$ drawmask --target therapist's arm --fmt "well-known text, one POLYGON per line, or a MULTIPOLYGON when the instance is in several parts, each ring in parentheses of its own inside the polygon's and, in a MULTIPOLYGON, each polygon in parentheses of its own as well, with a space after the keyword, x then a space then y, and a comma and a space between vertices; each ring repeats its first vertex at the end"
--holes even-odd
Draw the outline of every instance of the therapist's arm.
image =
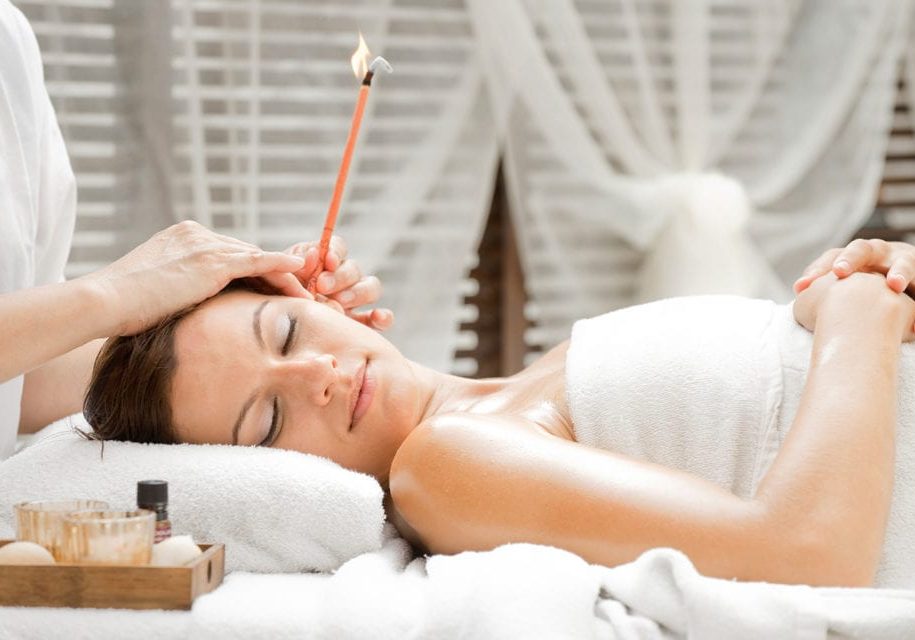
POLYGON ((25 375, 21 403, 19 430, 20 435, 32 433, 57 420, 81 411, 83 401, 96 355, 106 340, 96 339, 48 362, 25 375))
POLYGON ((195 223, 183 222, 160 232, 122 258, 96 272, 68 282, 17 291, 0 295, 0 383, 28 372, 94 339, 139 332, 169 315, 214 295, 235 278, 259 276, 268 273, 285 275, 289 295, 309 295, 291 272, 302 267, 305 261, 299 256, 263 251, 252 245, 216 234, 195 223))
POLYGON ((0 382, 6 381, 22 373, 26 373, 97 338, 102 338, 117 327, 117 321, 104 311, 106 300, 102 290, 92 282, 83 278, 68 282, 44 286, 0 295, 0 382))

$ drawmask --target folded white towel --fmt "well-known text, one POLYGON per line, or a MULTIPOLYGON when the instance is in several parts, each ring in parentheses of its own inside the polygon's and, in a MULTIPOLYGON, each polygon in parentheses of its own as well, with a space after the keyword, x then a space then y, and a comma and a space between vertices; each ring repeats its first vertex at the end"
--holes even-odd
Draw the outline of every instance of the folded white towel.
MULTIPOLYGON (((714 482, 743 497, 752 496, 794 420, 806 376, 813 336, 794 321, 791 307, 731 296, 703 296, 671 299, 629 308, 575 323, 567 359, 567 391, 577 439, 581 442, 687 471, 714 482)), ((915 345, 903 344, 900 375, 895 488, 877 582, 882 587, 915 588, 915 393, 915 345)))
POLYGON ((808 586, 741 582, 711 578, 698 574, 685 555, 672 549, 652 549, 631 563, 612 569, 593 567, 601 580, 601 598, 596 607, 596 613, 610 622, 617 633, 610 637, 665 638, 740 638, 746 640, 778 638, 804 640, 842 637, 875 640, 896 640, 915 638, 915 591, 880 589, 814 588, 808 586), (640 616, 643 622, 636 627, 636 616, 640 616))
MULTIPOLYGON (((105 442, 103 457, 101 443, 85 441, 62 422, 40 435, 33 444, 0 464, 0 536, 10 537, 14 534, 13 505, 20 501, 77 498, 106 499, 113 508, 136 508, 136 481, 154 478, 169 482, 169 513, 174 533, 192 535, 197 542, 225 542, 227 568, 262 572, 329 571, 359 554, 381 548, 384 517, 381 486, 370 476, 349 471, 326 459, 291 451, 221 445, 148 445, 120 442, 105 442)), ((88 427, 80 415, 69 421, 88 427)))

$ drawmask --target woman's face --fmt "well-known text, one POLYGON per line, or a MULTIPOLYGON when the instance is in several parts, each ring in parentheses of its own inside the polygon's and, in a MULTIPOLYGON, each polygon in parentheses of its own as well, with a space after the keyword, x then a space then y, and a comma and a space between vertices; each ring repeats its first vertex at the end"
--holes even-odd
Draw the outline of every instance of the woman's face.
POLYGON ((179 322, 175 336, 177 364, 171 390, 173 418, 178 438, 182 442, 270 446, 315 454, 386 481, 394 453, 420 418, 425 401, 411 365, 384 337, 318 302, 303 299, 235 291, 212 298, 179 322))

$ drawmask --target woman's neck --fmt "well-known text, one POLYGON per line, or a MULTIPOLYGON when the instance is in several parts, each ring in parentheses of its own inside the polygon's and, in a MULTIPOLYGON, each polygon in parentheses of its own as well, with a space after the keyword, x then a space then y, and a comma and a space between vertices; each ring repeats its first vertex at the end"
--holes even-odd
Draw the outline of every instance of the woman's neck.
POLYGON ((506 388, 510 382, 509 378, 470 379, 438 372, 413 362, 410 362, 420 392, 417 405, 418 425, 436 415, 459 412, 469 412, 478 408, 480 404, 498 392, 506 388))

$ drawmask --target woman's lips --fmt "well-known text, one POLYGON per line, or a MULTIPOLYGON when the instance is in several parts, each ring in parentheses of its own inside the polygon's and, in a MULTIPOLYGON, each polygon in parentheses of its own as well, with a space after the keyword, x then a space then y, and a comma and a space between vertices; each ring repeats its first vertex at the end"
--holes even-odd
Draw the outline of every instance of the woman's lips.
POLYGON ((360 419, 367 411, 372 401, 376 382, 372 373, 370 361, 366 361, 365 365, 361 372, 361 380, 359 384, 359 390, 353 412, 350 430, 352 430, 360 419))

